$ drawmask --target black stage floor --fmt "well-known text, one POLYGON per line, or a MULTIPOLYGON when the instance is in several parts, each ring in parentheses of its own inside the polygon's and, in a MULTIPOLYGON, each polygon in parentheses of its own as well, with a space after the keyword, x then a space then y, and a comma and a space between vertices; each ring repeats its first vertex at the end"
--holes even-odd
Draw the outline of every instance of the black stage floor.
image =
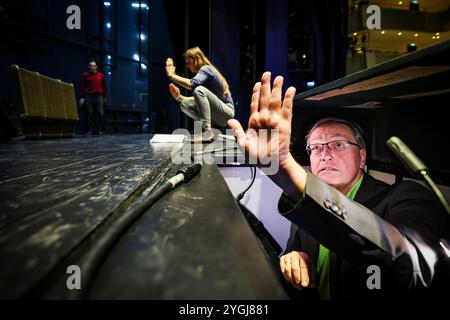
MULTIPOLYGON (((0 143, 0 298, 70 298, 75 296, 66 284, 68 278, 67 267, 83 260, 83 256, 92 244, 99 240, 111 224, 126 212, 140 203, 149 192, 172 176, 183 165, 172 162, 173 144, 149 144, 149 135, 112 135, 77 137, 72 139, 8 142, 0 143)), ((243 216, 216 165, 205 165, 195 178, 166 195, 140 217, 115 244, 86 290, 75 297, 109 299, 280 299, 287 298, 262 249, 243 216)))

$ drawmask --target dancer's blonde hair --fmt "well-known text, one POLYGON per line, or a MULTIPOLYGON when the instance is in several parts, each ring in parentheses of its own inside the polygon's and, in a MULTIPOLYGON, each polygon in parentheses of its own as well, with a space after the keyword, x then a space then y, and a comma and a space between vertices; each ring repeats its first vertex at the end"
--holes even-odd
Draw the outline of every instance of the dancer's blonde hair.
POLYGON ((224 95, 228 95, 232 96, 230 91, 229 86, 226 80, 223 76, 218 70, 210 61, 205 55, 199 47, 194 47, 187 50, 186 51, 183 55, 184 58, 189 57, 193 59, 194 63, 195 73, 197 73, 201 67, 207 65, 213 68, 217 73, 222 81, 223 85, 224 92, 224 95))

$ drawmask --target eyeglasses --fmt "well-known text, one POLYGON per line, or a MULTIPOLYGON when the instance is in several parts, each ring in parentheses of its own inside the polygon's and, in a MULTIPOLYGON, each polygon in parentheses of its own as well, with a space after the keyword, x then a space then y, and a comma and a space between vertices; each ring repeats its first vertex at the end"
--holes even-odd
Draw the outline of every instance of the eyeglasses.
POLYGON ((350 145, 356 146, 360 149, 362 148, 357 144, 347 140, 334 140, 336 141, 332 141, 325 143, 318 143, 307 145, 306 148, 308 155, 312 155, 316 156, 322 154, 325 145, 327 146, 330 151, 331 152, 335 154, 341 153, 347 149, 350 145))

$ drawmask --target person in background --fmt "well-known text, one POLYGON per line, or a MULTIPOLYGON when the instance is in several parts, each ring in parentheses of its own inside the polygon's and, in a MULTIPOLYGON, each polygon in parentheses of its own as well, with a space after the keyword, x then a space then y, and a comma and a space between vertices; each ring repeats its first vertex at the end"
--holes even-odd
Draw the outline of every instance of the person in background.
POLYGON ((103 73, 99 72, 95 61, 90 61, 88 65, 90 71, 83 73, 80 88, 81 92, 80 105, 85 104, 88 112, 88 134, 103 134, 103 128, 104 106, 106 102, 107 91, 106 88, 105 77, 103 73))

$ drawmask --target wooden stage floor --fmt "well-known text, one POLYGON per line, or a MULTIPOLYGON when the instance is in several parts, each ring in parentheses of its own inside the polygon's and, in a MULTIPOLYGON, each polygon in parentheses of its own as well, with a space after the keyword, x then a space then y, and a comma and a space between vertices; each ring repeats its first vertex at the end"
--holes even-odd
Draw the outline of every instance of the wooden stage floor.
MULTIPOLYGON (((110 135, 77 137, 73 139, 28 141, 0 143, 0 298, 34 298, 67 299, 72 295, 66 284, 68 266, 80 262, 86 250, 99 239, 114 221, 128 210, 142 201, 149 192, 172 176, 182 166, 172 162, 173 144, 149 145, 149 134, 135 135, 110 135)), ((229 190, 216 165, 205 165, 198 176, 165 196, 143 214, 135 224, 119 239, 104 261, 84 297, 96 299, 282 299, 287 298, 266 257, 229 190)))

